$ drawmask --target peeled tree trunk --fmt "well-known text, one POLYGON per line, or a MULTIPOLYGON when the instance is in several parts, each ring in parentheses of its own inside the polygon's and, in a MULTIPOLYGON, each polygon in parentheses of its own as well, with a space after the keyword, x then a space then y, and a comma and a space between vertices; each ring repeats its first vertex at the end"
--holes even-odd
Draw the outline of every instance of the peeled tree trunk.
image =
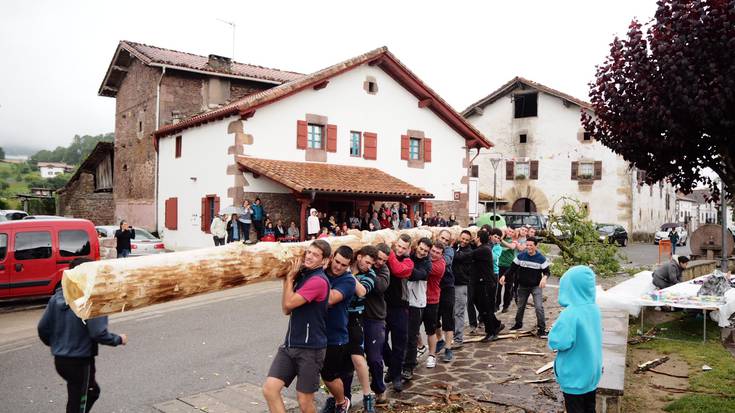
MULTIPOLYGON (((85 263, 63 273, 62 284, 65 300, 74 312, 83 320, 183 298, 257 282, 283 277, 297 265, 311 241, 295 243, 262 242, 254 245, 235 243, 217 247, 132 258, 106 260, 85 263)), ((376 245, 382 242, 392 245, 401 233, 409 234, 415 244, 422 237, 434 238, 442 229, 448 229, 456 241, 462 229, 458 226, 450 228, 425 227, 396 231, 388 229, 372 232, 353 230, 347 236, 323 238, 331 245, 333 251, 341 245, 347 245, 356 250, 365 245, 376 245)))

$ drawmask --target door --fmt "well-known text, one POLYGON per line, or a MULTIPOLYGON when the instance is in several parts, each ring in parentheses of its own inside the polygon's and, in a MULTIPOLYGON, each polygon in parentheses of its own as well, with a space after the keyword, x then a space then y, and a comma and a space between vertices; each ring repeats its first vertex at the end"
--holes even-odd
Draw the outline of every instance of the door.
POLYGON ((10 233, 7 231, 3 232, 0 232, 0 298, 5 298, 10 296, 10 274, 8 253, 9 249, 8 249, 10 238, 10 233))
POLYGON ((56 269, 53 253, 51 228, 42 227, 31 230, 15 232, 13 238, 13 264, 10 269, 10 296, 15 297, 42 295, 47 295, 53 292, 54 286, 49 286, 56 269))
POLYGON ((531 199, 527 198, 518 198, 512 206, 512 212, 525 212, 529 213, 532 212, 536 212, 536 205, 531 199))

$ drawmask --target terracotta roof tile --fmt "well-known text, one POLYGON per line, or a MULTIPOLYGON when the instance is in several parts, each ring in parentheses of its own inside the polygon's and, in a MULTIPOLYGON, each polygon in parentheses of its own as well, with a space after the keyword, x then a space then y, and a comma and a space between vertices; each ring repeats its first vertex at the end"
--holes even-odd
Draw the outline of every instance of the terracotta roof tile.
POLYGON ((154 63, 164 64, 186 68, 216 73, 220 73, 266 80, 270 80, 282 83, 294 80, 305 76, 299 73, 237 62, 232 62, 232 67, 228 70, 214 68, 208 65, 209 57, 184 52, 167 49, 129 41, 122 41, 120 45, 126 45, 133 49, 137 56, 146 62, 147 64, 154 63))
POLYGON ((417 187, 375 168, 319 163, 272 160, 239 156, 238 163, 245 170, 265 176, 297 192, 306 193, 313 191, 340 194, 412 197, 417 198, 434 198, 434 195, 423 189, 417 187))

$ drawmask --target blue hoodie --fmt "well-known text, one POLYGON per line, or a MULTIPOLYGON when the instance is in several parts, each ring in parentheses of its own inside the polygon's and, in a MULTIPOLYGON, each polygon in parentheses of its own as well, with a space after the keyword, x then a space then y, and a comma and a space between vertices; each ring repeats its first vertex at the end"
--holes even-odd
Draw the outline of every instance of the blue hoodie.
POLYGON ((576 266, 569 269, 563 276, 560 281, 558 302, 564 309, 550 331, 548 338, 548 345, 553 350, 558 350, 554 365, 556 379, 564 393, 578 395, 590 392, 597 388, 602 372, 602 331, 600 310, 595 301, 595 274, 588 266, 576 266))
POLYGON ((74 313, 66 303, 60 287, 51 298, 37 327, 39 336, 43 343, 51 347, 51 351, 54 356, 78 358, 95 357, 98 352, 98 344, 116 346, 122 343, 121 337, 107 331, 108 321, 106 316, 89 319, 85 323, 74 313))

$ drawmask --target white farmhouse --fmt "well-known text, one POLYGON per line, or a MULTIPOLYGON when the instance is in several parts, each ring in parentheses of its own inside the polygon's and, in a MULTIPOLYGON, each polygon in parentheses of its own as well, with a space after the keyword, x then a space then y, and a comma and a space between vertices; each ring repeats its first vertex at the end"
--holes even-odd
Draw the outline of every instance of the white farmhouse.
POLYGON ((72 166, 64 163, 56 162, 38 162, 38 165, 40 172, 42 178, 51 178, 73 170, 75 168, 72 166))
POLYGON ((517 76, 486 97, 469 106, 463 113, 470 123, 487 136, 492 136, 496 146, 490 151, 483 151, 476 162, 479 166, 480 192, 484 195, 482 201, 489 201, 493 192, 494 175, 491 158, 503 157, 497 169, 497 200, 499 208, 506 210, 547 213, 562 203, 560 199, 567 197, 581 201, 588 209, 593 222, 621 224, 630 232, 653 233, 662 224, 675 218, 675 193, 668 183, 650 185, 641 183, 645 172, 632 169, 628 163, 598 142, 582 128, 580 111, 591 111, 591 104, 554 89, 517 76))
POLYGON ((247 96, 231 104, 159 129, 154 135, 158 155, 157 211, 162 233, 168 247, 178 249, 212 245, 209 226, 212 216, 225 206, 260 197, 272 219, 297 222, 303 236, 308 208, 351 215, 366 212, 370 202, 405 203, 412 215, 426 211, 442 211, 446 216, 453 212, 464 225, 477 211, 477 179, 471 176, 471 161, 481 148, 491 148, 491 143, 384 47, 268 90, 247 96))

